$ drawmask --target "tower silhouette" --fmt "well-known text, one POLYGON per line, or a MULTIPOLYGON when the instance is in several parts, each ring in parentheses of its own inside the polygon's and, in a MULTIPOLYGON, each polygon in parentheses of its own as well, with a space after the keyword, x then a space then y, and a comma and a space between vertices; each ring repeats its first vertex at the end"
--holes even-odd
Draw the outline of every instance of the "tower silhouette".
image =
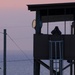
MULTIPOLYGON (((73 74, 75 75, 75 4, 74 2, 72 3, 63 3, 47 4, 40 4, 28 5, 28 10, 32 11, 36 11, 36 26, 35 31, 37 32, 35 32, 33 40, 34 40, 33 47, 34 65, 34 75, 40 75, 40 64, 41 64, 45 67, 50 70, 50 75, 63 75, 63 71, 67 68, 70 67, 70 75, 74 75, 73 74), (52 35, 50 34, 41 34, 42 23, 57 22, 59 21, 65 21, 63 22, 69 21, 73 21, 73 22, 71 26, 71 34, 65 34, 67 33, 61 34, 61 31, 59 31, 58 27, 54 27, 56 28, 52 31, 52 35), (69 65, 66 65, 66 67, 63 67, 63 61, 66 60, 69 62, 69 65), (42 61, 40 60, 48 60, 50 61, 50 65, 48 65, 42 61), (73 70, 73 66, 74 64, 74 68, 73 70), (59 64, 59 68, 58 66, 59 64)), ((66 24, 64 23, 65 24, 64 27, 64 32, 66 32, 66 24)))

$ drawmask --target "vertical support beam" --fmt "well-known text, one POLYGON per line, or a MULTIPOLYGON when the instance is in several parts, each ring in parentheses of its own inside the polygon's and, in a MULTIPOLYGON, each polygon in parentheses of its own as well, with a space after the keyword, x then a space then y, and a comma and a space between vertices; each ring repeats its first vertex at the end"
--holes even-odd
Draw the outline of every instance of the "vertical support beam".
POLYGON ((75 13, 74 15, 74 36, 75 34, 75 13))
POLYGON ((40 75, 40 63, 38 63, 38 59, 34 59, 34 75, 40 75))
POLYGON ((55 51, 54 49, 55 53, 55 64, 56 74, 54 75, 57 75, 57 56, 58 58, 57 51, 58 53, 57 48, 57 42, 54 42, 55 51))
MULTIPOLYGON (((50 60, 50 75, 53 75, 53 60, 50 60)), ((56 72, 55 73, 56 75, 56 72)))
POLYGON ((73 34, 74 36, 74 26, 75 22, 72 22, 71 29, 71 36, 73 34))
POLYGON ((36 11, 36 26, 35 31, 36 29, 36 34, 41 34, 41 30, 42 24, 41 18, 40 11, 36 11))
MULTIPOLYGON (((73 69, 72 65, 71 63, 70 70, 70 75, 73 75, 72 71, 73 69)), ((72 60, 70 60, 71 62, 72 64, 72 60)))
POLYGON ((47 8, 47 34, 49 34, 49 10, 47 8))
POLYGON ((60 55, 59 59, 60 57, 59 62, 59 74, 62 75, 63 75, 63 70, 62 72, 63 66, 63 41, 60 41, 59 44, 59 55, 60 55))
MULTIPOLYGON (((53 42, 51 41, 49 41, 49 54, 50 66, 50 75, 53 75, 53 44, 52 46, 53 42)), ((55 73, 56 73, 56 72, 55 71, 55 73)))
POLYGON ((64 33, 66 36, 66 21, 64 21, 64 33))
MULTIPOLYGON (((64 18, 64 33, 66 36, 66 18, 64 18)), ((66 15, 66 7, 64 10, 64 15, 66 15)))
POLYGON ((74 75, 75 75, 75 59, 74 61, 74 75))
POLYGON ((6 75, 6 29, 4 29, 4 57, 3 58, 4 62, 3 66, 4 68, 3 67, 4 71, 3 69, 3 75, 6 75))
MULTIPOLYGON (((75 34, 75 10, 74 12, 74 36, 75 34)), ((75 75, 75 63, 74 64, 74 75, 75 75)), ((73 61, 75 62, 75 60, 73 61)))
MULTIPOLYGON (((40 11, 36 11, 36 27, 35 28, 36 34, 41 34, 42 21, 41 20, 40 11)), ((36 62, 39 60, 34 58, 34 75, 40 75, 40 63, 36 62)))

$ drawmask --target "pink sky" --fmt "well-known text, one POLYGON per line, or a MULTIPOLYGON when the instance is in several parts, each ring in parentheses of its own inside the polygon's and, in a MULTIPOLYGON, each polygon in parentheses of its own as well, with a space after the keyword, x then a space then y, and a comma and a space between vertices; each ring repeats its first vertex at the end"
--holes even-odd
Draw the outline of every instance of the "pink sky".
POLYGON ((38 4, 41 3, 39 4, 46 3, 56 3, 60 2, 58 3, 65 2, 75 2, 75 0, 0 0, 0 9, 10 8, 11 9, 15 9, 13 10, 21 8, 25 8, 26 4, 38 4))
MULTIPOLYGON (((31 24, 32 24, 32 20, 35 19, 35 13, 33 12, 28 11, 27 6, 25 5, 30 4, 40 4, 38 3, 42 4, 45 3, 43 4, 48 3, 54 3, 69 2, 75 2, 75 0, 0 0, 0 32, 3 32, 3 29, 6 28, 9 34, 12 38, 16 40, 16 41, 22 49, 26 50, 27 48, 27 50, 32 49, 33 49, 32 42, 33 42, 32 40, 33 38, 32 37, 34 32, 34 28, 33 30, 31 24), (25 39, 26 38, 28 39, 25 39)), ((7 48, 13 49, 14 47, 14 45, 9 41, 10 46, 7 48)), ((4 48, 1 46, 0 44, 0 48, 4 48)), ((1 36, 0 38, 1 40, 1 36)))

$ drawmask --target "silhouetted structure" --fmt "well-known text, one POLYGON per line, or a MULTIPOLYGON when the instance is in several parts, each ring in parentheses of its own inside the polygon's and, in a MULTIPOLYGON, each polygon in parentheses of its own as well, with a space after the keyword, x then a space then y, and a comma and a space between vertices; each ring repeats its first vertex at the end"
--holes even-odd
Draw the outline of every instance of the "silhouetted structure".
MULTIPOLYGON (((47 34, 42 34, 41 36, 40 32, 41 34, 42 23, 52 22, 63 21, 74 21, 75 23, 75 3, 57 3, 55 4, 42 4, 32 5, 28 5, 28 9, 31 11, 36 11, 36 33, 34 35, 34 42, 33 46, 34 45, 33 49, 34 49, 33 53, 34 57, 34 75, 40 75, 40 64, 41 64, 45 67, 50 70, 50 75, 54 75, 52 74, 59 75, 57 74, 62 75, 64 74, 62 73, 63 71, 64 70, 70 66, 70 75, 73 75, 73 72, 74 74, 75 75, 75 26, 74 22, 73 25, 71 27, 71 34, 67 35, 65 32, 63 35, 59 35, 62 33, 58 30, 57 26, 52 33, 53 35, 47 34), (62 66, 63 62, 63 60, 72 60, 72 62, 70 62, 70 64, 65 67, 62 66), (46 59, 50 60, 50 66, 49 66, 40 60, 48 60, 46 59), (57 71, 58 67, 57 68, 57 63, 59 63, 59 71, 57 71), (56 64, 56 69, 54 68, 54 64, 56 64), (74 65, 74 71, 73 70, 73 63, 74 65), (54 35, 55 34, 60 34, 58 35, 54 35), (59 51, 56 49, 59 48, 59 51), (56 60, 55 62, 53 61, 56 60), (54 46, 53 44, 54 42, 54 46), (58 47, 57 45, 58 43, 58 47)), ((64 25, 64 30, 66 33, 66 25, 64 25)))
POLYGON ((50 32, 54 35, 61 35, 61 31, 59 29, 57 25, 54 29, 55 30, 53 30, 50 32))

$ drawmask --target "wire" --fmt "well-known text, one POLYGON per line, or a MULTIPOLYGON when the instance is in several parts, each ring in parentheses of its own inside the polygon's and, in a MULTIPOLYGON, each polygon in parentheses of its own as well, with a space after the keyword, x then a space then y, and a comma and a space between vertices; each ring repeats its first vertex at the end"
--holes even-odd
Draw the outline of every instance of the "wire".
MULTIPOLYGON (((5 62, 17 62, 26 61, 30 61, 27 59, 23 60, 25 59, 21 60, 8 60, 5 62)), ((29 59, 32 61, 34 59, 29 59)), ((1 64, 3 61, 0 61, 1 64)))
MULTIPOLYGON (((19 47, 19 49, 25 56, 26 58, 27 56, 27 60, 10 60, 5 62, 15 62, 26 61, 30 61, 32 63, 34 62, 31 60, 35 60, 33 59, 29 59, 29 58, 26 54, 17 44, 7 33, 6 34, 17 47, 18 49, 19 47)), ((1 34, 5 34, 1 32, 0 32, 1 34)), ((1 64, 3 61, 0 61, 1 64)), ((42 74, 43 74, 42 70, 41 73, 42 74)), ((0 67, 0 69, 1 69, 1 68, 0 67)))
MULTIPOLYGON (((30 60, 33 60, 28 58, 28 57, 24 52, 17 44, 7 33, 8 36, 13 42, 19 49, 19 50, 23 51, 22 52, 27 58, 31 63, 34 63, 30 60)), ((14 62, 18 61, 17 59, 16 61, 12 61, 14 62)), ((43 74, 42 70, 41 73, 42 74, 43 74)))
POLYGON ((17 44, 8 34, 7 35, 17 47, 18 49, 19 47, 19 49, 25 56, 30 62, 32 62, 27 55, 17 44))
POLYGON ((1 28, 7 28, 11 29, 18 28, 33 28, 30 26, 4 26, 0 27, 1 28))
MULTIPOLYGON (((12 41, 17 47, 18 49, 19 47, 19 49, 25 56, 30 62, 32 62, 31 59, 30 60, 26 53, 22 50, 12 38, 6 33, 6 34, 12 41)), ((1 34, 5 34, 2 32, 0 32, 1 34)), ((17 61, 19 60, 14 60, 17 61)), ((12 59, 12 61, 13 61, 13 60, 12 59)), ((25 60, 24 59, 24 61, 25 61, 25 60)))

